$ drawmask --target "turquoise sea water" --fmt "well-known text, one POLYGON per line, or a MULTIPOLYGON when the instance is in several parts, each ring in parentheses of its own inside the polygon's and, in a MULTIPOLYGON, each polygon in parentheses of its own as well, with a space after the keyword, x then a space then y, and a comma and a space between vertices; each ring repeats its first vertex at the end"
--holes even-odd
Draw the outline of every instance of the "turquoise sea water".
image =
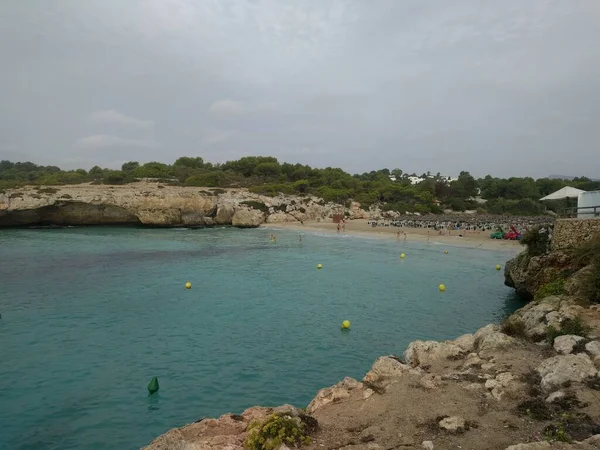
POLYGON ((307 404, 319 389, 350 375, 361 379, 377 356, 403 352, 409 342, 416 339, 450 339, 502 318, 520 305, 493 266, 504 263, 511 254, 463 248, 448 248, 438 245, 332 235, 305 234, 300 244, 294 231, 276 231, 278 244, 269 243, 270 230, 166 230, 122 228, 77 228, 58 230, 0 230, 0 449, 134 449, 146 444, 169 428, 227 412, 239 412, 252 405, 307 404), (153 375, 159 377, 160 393, 149 397, 145 387, 153 375), (339 325, 344 318, 352 321, 351 332, 342 332, 339 325), (448 290, 440 294, 437 284, 444 283, 448 290), (186 281, 194 283, 191 291, 183 288, 186 281), (406 260, 399 260, 399 252, 406 252, 406 260))

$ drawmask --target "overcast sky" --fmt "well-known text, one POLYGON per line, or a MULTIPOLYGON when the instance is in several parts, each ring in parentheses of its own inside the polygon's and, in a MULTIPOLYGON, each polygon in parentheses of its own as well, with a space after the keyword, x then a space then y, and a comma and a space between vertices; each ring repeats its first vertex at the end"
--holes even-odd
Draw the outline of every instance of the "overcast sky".
POLYGON ((198 156, 217 163, 247 155, 267 155, 320 167, 336 166, 355 173, 384 167, 455 175, 464 168, 479 176, 489 173, 500 176, 600 175, 600 0, 39 0, 1 0, 0 5, 0 159, 25 160, 71 168, 99 165, 116 168, 127 160, 173 162, 179 155, 198 156))

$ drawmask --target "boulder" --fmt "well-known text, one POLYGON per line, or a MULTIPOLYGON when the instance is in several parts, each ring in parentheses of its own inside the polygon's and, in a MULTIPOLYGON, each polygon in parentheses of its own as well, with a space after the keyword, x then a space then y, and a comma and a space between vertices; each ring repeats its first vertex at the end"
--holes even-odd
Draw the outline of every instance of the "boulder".
POLYGON ((471 352, 474 350, 475 346, 475 338, 473 334, 465 334, 455 339, 452 343, 458 346, 464 350, 466 352, 471 352))
POLYGON ((267 223, 277 223, 292 222, 296 222, 297 220, 292 214, 288 214, 283 212, 275 212, 275 213, 268 215, 268 216, 266 220, 267 223))
POLYGON ((459 416, 453 416, 451 417, 447 417, 441 420, 438 424, 440 428, 445 430, 451 433, 460 433, 465 431, 465 419, 459 416))
POLYGON ((362 381, 366 383, 379 383, 388 384, 395 379, 399 378, 409 371, 414 371, 410 366, 399 361, 398 357, 392 356, 382 356, 375 361, 370 370, 365 376, 362 381))
POLYGON ((434 450, 434 445, 432 441, 423 441, 421 445, 423 449, 428 450, 434 450))
POLYGON ((349 398, 352 392, 363 388, 363 384, 350 377, 346 377, 340 382, 335 385, 328 388, 321 389, 313 400, 309 404, 307 408, 307 412, 312 415, 315 411, 328 404, 333 402, 337 402, 349 398))
POLYGON ((524 388, 524 384, 518 380, 519 379, 509 372, 504 372, 499 374, 494 378, 486 381, 485 384, 486 389, 490 390, 493 397, 499 401, 506 395, 514 397, 524 388))
POLYGON ((461 347, 449 341, 443 343, 435 341, 412 341, 409 345, 404 354, 405 359, 410 366, 415 367, 429 364, 436 360, 457 357, 465 352, 461 347))
POLYGON ((499 331, 496 325, 489 325, 481 329, 475 334, 475 345, 480 352, 483 352, 500 349, 504 349, 512 346, 517 345, 517 341, 513 338, 499 331))
POLYGON ((216 214, 214 218, 214 223, 218 225, 228 225, 232 223, 232 219, 235 213, 234 209, 232 205, 227 203, 217 205, 217 210, 216 214))
POLYGON ((594 358, 599 358, 600 356, 600 341, 591 341, 586 344, 585 347, 586 352, 587 352, 594 358))
POLYGON ((584 338, 580 336, 572 335, 562 335, 564 336, 559 336, 555 338, 553 347, 556 352, 563 354, 571 354, 576 344, 584 340, 584 338))
POLYGON ((517 312, 516 315, 522 320, 525 325, 525 331, 527 336, 533 339, 543 337, 546 333, 547 323, 546 318, 547 314, 555 310, 555 306, 550 303, 543 302, 538 304, 531 303, 517 312))
POLYGON ((512 445, 506 448, 506 450, 540 450, 551 449, 552 445, 546 441, 541 441, 539 442, 535 442, 524 444, 520 444, 512 445))
POLYGON ((262 224, 264 220, 264 216, 262 212, 257 210, 251 209, 237 209, 232 218, 232 225, 239 228, 255 228, 262 224))
POLYGON ((536 370, 542 378, 541 383, 542 389, 547 392, 552 392, 560 388, 567 382, 581 382, 590 377, 596 376, 597 372, 590 358, 585 354, 567 355, 560 355, 544 360, 536 370))
POLYGON ((565 294, 574 296, 585 295, 582 291, 582 287, 585 286, 584 280, 588 277, 592 270, 592 265, 587 265, 589 266, 584 267, 571 276, 567 279, 564 285, 564 290, 565 294))
POLYGON ((481 367, 484 363, 485 365, 485 360, 481 359, 476 353, 472 353, 467 356, 467 357, 464 363, 463 364, 463 368, 466 369, 473 367, 481 367))
POLYGON ((549 395, 545 400, 548 403, 552 403, 565 397, 565 395, 566 395, 564 391, 556 391, 549 395))

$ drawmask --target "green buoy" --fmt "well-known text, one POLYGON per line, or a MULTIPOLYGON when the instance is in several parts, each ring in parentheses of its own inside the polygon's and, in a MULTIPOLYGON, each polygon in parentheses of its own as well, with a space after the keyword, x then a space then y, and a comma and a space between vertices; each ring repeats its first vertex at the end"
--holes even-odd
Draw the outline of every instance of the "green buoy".
POLYGON ((157 377, 153 377, 149 383, 147 387, 148 390, 150 394, 154 394, 155 393, 159 390, 159 386, 158 379, 157 377))

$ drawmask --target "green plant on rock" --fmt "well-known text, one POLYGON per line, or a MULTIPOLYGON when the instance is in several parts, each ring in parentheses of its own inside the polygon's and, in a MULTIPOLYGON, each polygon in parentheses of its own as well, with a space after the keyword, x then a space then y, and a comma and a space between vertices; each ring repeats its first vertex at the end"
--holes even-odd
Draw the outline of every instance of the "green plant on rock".
POLYGON ((269 212, 269 207, 267 207, 264 203, 256 201, 243 201, 239 203, 246 206, 250 208, 258 210, 266 214, 267 213, 269 212))
POLYGON ((553 441, 566 442, 568 443, 572 441, 570 436, 564 428, 563 423, 558 425, 548 425, 544 430, 544 436, 545 440, 549 441, 553 441))
POLYGON ((560 295, 564 293, 564 287, 565 281, 562 279, 559 279, 552 281, 543 285, 539 287, 535 294, 535 299, 540 300, 546 297, 553 295, 560 295))
POLYGON ((551 231, 550 226, 539 225, 531 228, 526 231, 521 240, 520 243, 527 246, 527 251, 530 256, 540 256, 550 251, 551 237, 550 239, 551 231))
POLYGON ((264 422, 255 421, 251 422, 248 428, 248 434, 243 446, 248 450, 272 450, 276 449, 283 444, 297 446, 306 445, 310 444, 310 438, 307 434, 305 423, 300 417, 292 417, 287 415, 272 414, 264 422))
POLYGON ((522 319, 518 317, 511 316, 504 321, 501 326, 501 331, 507 335, 519 338, 527 338, 526 330, 526 326, 522 319))
POLYGON ((560 330, 551 325, 547 327, 546 339, 549 344, 553 345, 555 339, 560 336, 567 335, 576 335, 586 338, 589 332, 589 327, 585 325, 581 318, 578 317, 573 319, 568 318, 564 320, 562 324, 560 330))
POLYGON ((571 251, 579 268, 587 266, 590 267, 580 281, 580 290, 588 301, 596 303, 600 303, 600 236, 583 243, 571 251))

